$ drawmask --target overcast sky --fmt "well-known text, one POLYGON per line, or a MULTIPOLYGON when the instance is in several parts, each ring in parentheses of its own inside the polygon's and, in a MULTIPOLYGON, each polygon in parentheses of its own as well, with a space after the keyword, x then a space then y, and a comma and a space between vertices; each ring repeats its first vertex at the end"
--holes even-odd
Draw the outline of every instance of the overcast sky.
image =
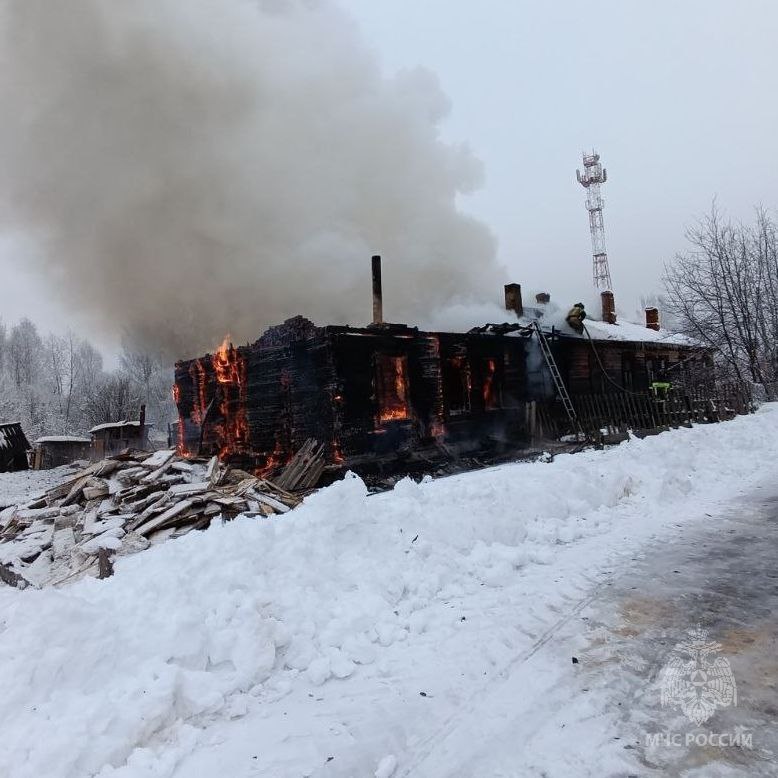
POLYGON ((344 0, 389 71, 420 64, 436 72, 453 108, 445 129, 448 139, 467 141, 486 165, 486 185, 464 205, 489 224, 498 236, 500 257, 516 281, 545 288, 568 302, 591 284, 591 252, 584 192, 574 177, 584 149, 597 148, 610 176, 604 188, 606 238, 617 304, 632 313, 642 294, 659 291, 662 263, 684 245, 684 225, 709 208, 713 197, 734 217, 749 218, 753 204, 778 207, 778 3, 773 0, 662 0, 645 3, 622 0, 534 2, 523 0, 344 0))
MULTIPOLYGON (((774 0, 711 0, 639 3, 626 0, 558 0, 552 3, 507 0, 342 0, 379 56, 386 73, 420 65, 435 72, 451 101, 451 112, 442 129, 447 140, 467 142, 485 165, 486 178, 482 190, 461 204, 489 225, 498 238, 500 258, 509 277, 532 288, 546 288, 562 303, 573 302, 591 289, 591 252, 583 189, 574 180, 582 149, 597 148, 610 175, 604 190, 606 238, 617 305, 632 314, 640 295, 660 291, 661 264, 683 246, 684 225, 709 208, 713 196, 732 216, 748 218, 753 204, 778 205, 778 99, 778 2, 774 0)), ((0 314, 6 322, 27 314, 46 327, 62 328, 73 322, 26 269, 14 241, 0 237, 0 266, 3 293, 0 314)))

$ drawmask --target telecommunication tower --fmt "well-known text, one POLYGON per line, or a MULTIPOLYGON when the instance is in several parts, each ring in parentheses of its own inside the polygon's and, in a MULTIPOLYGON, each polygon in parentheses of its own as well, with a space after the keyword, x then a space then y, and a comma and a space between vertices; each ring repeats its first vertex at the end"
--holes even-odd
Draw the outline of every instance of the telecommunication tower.
POLYGON ((601 195, 600 185, 607 181, 607 170, 601 166, 599 154, 593 151, 591 154, 583 153, 583 174, 576 169, 577 181, 587 190, 586 201, 586 207, 589 213, 589 218, 593 252, 593 278, 594 286, 602 290, 612 290, 612 286, 605 244, 603 213, 604 202, 601 195))

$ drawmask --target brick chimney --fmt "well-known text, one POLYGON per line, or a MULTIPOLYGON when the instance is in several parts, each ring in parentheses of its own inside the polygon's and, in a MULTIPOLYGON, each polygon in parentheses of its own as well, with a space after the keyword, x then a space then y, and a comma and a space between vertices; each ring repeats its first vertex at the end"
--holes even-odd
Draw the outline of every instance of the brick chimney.
POLYGON ((616 324, 616 319, 615 304, 613 292, 609 291, 601 291, 601 303, 602 321, 611 324, 616 324))
POLYGON ((659 310, 655 307, 648 307, 645 309, 646 327, 656 331, 660 330, 659 317, 659 310))
POLYGON ((504 285, 505 297, 505 310, 514 311, 517 317, 521 317, 523 314, 523 307, 521 289, 521 285, 516 283, 513 283, 504 285))
POLYGON ((546 292, 541 292, 536 294, 536 304, 548 304, 550 301, 550 294, 546 292))

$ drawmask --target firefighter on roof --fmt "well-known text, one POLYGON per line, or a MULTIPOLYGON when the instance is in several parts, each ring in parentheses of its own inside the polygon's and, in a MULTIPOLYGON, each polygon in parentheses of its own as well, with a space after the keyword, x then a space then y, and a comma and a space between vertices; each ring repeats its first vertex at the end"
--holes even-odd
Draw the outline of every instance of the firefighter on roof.
POLYGON ((571 328, 580 334, 583 332, 583 322, 586 317, 586 313, 584 309, 584 303, 578 302, 571 308, 566 317, 566 321, 571 328))

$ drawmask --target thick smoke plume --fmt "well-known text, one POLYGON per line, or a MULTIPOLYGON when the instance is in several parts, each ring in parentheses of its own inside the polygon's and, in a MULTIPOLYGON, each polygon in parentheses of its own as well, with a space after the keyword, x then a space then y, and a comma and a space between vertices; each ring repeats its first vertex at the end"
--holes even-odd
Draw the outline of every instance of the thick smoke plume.
POLYGON ((385 316, 391 320, 413 322, 454 299, 495 299, 502 284, 490 231, 457 210, 456 197, 480 183, 480 166, 466 148, 447 145, 439 139, 439 125, 449 107, 433 76, 422 69, 386 79, 350 21, 334 4, 312 0, 80 0, 76 3, 43 0, 6 0, 1 4, 0 87, 4 118, 0 125, 0 200, 4 229, 22 230, 38 242, 41 269, 56 295, 118 335, 127 331, 172 355, 183 356, 214 345, 229 331, 236 341, 256 338, 264 326, 301 312, 318 322, 368 323, 370 315, 369 255, 384 255, 385 316))

